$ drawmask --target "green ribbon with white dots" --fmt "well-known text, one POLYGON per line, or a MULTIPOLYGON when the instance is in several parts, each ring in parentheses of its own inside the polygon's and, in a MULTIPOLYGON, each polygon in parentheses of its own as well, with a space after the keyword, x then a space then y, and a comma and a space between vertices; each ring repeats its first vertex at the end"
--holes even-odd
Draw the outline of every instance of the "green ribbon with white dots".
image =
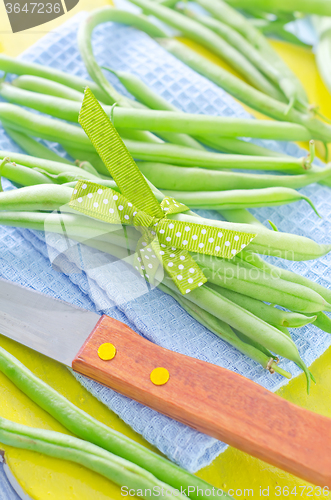
POLYGON ((80 181, 76 185, 70 203, 72 208, 89 216, 113 224, 132 225, 143 234, 138 243, 135 264, 139 272, 148 280, 152 282, 160 262, 182 293, 187 293, 208 281, 203 273, 191 256, 189 252, 199 253, 231 259, 252 241, 256 235, 252 234, 217 228, 204 224, 167 219, 168 215, 181 213, 189 210, 189 208, 170 197, 165 197, 160 205, 155 196, 110 120, 88 87, 87 87, 80 113, 79 121, 120 190, 120 193, 92 182, 80 181))

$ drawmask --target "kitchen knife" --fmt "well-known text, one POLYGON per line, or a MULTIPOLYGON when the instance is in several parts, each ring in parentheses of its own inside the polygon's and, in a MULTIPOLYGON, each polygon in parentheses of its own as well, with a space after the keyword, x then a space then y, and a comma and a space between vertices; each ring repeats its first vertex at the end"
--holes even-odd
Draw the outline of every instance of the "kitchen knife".
POLYGON ((0 279, 0 333, 72 368, 77 372, 93 379, 164 414, 315 484, 324 487, 331 487, 331 419, 319 415, 296 406, 242 376, 221 367, 167 350, 146 340, 124 324, 105 315, 101 317, 96 314, 12 283, 0 279))

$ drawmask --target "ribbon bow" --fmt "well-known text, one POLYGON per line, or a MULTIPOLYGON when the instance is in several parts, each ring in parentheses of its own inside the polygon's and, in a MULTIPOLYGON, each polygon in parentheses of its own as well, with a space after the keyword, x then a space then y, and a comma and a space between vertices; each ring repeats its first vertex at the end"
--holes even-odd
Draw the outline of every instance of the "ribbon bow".
POLYGON ((71 207, 89 216, 114 224, 131 225, 140 230, 142 236, 138 244, 136 258, 136 269, 151 282, 160 262, 182 293, 188 293, 195 288, 204 284, 207 280, 203 273, 191 256, 189 252, 193 252, 231 259, 252 241, 256 235, 212 227, 208 225, 169 219, 169 215, 177 214, 190 210, 187 206, 167 196, 160 204, 123 142, 112 123, 88 87, 87 87, 80 113, 79 121, 118 186, 120 193, 92 182, 80 181, 76 185, 70 203, 71 207))

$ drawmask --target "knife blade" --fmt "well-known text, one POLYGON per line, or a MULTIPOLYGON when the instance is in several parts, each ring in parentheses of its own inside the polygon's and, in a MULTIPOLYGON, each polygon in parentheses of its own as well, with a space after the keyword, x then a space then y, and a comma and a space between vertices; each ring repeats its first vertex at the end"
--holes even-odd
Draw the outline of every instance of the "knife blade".
POLYGON ((107 316, 101 316, 7 281, 0 280, 0 333, 68 366, 83 375, 90 377, 118 392, 181 422, 322 487, 331 487, 331 420, 292 404, 242 376, 221 367, 168 350, 154 344, 143 338, 126 325, 107 316), (113 347, 111 356, 101 355, 103 346, 113 347), (154 378, 156 371, 161 377, 154 378))

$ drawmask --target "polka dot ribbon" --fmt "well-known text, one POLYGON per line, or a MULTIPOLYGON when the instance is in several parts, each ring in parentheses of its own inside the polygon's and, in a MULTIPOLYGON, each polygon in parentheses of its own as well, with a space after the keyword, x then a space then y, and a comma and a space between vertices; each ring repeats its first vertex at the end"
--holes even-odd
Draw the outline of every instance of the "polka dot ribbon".
POLYGON ((165 197, 160 205, 147 182, 121 139, 112 123, 88 87, 85 94, 80 114, 79 121, 117 184, 120 193, 92 182, 80 181, 76 185, 70 203, 72 208, 91 217, 113 224, 132 225, 142 233, 135 256, 135 267, 148 281, 153 282, 155 274, 160 263, 175 282, 182 294, 187 293, 208 281, 202 271, 193 259, 189 252, 211 255, 231 259, 252 241, 256 235, 217 228, 208 225, 167 219, 168 215, 186 212, 189 208, 170 197, 165 197))

